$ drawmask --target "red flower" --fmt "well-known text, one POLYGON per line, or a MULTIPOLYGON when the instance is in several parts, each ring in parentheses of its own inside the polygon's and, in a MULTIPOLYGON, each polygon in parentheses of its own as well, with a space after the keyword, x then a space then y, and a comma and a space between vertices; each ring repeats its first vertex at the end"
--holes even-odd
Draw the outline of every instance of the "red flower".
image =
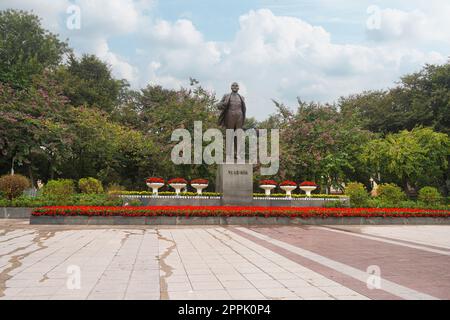
POLYGON ((316 183, 309 181, 305 181, 301 183, 300 186, 312 186, 316 187, 317 185, 316 183))
POLYGON ((156 177, 153 177, 146 179, 146 183, 160 183, 164 184, 165 183, 164 179, 156 177))
POLYGON ((187 184, 187 181, 183 178, 174 178, 168 181, 170 182, 167 183, 172 184, 187 184))
POLYGON ((209 184, 208 180, 204 179, 195 179, 191 181, 191 185, 194 184, 198 184, 202 185, 201 184, 205 185, 209 184))
POLYGON ((289 180, 285 180, 287 181, 283 181, 280 185, 281 186, 297 186, 297 183, 289 180))
POLYGON ((287 217, 294 218, 298 217, 305 218, 320 217, 324 218, 331 217, 362 217, 366 218, 377 217, 433 217, 450 218, 450 210, 413 209, 409 208, 333 208, 311 207, 235 207, 213 206, 159 206, 137 207, 104 207, 82 206, 59 206, 57 207, 45 207, 34 209, 32 215, 35 216, 109 216, 144 217, 171 216, 207 217, 210 216, 234 216, 241 217, 245 216, 252 217, 287 217))
POLYGON ((263 180, 258 184, 263 185, 275 185, 276 187, 277 183, 277 182, 273 180, 263 180))

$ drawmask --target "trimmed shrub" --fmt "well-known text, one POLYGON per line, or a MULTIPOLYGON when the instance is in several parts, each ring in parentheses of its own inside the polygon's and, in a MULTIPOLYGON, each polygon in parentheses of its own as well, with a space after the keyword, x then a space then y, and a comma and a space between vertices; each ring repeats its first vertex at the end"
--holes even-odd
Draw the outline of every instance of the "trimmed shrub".
POLYGON ((440 204, 442 200, 442 196, 438 190, 437 188, 426 186, 419 190, 418 196, 418 200, 421 202, 425 203, 427 205, 438 205, 440 204))
POLYGON ((74 181, 69 179, 60 179, 56 180, 51 180, 44 186, 43 191, 43 195, 51 197, 62 198, 67 198, 74 194, 75 190, 74 181))
POLYGON ((83 178, 79 180, 78 184, 79 190, 80 188, 81 193, 88 194, 99 194, 104 192, 102 184, 100 181, 94 178, 90 177, 86 178, 83 178))
POLYGON ((123 206, 123 199, 105 194, 74 194, 68 197, 62 197, 58 198, 54 196, 41 196, 33 197, 25 195, 22 195, 10 201, 4 199, 0 199, 0 207, 4 206, 19 207, 31 207, 29 208, 47 206, 123 206))
POLYGON ((367 202, 369 199, 369 195, 365 187, 362 183, 352 182, 347 185, 345 189, 345 194, 349 196, 350 198, 350 203, 352 207, 363 207, 367 206, 367 202))
POLYGON ((12 175, 5 175, 0 178, 0 190, 5 197, 10 200, 19 196, 22 195, 23 191, 30 187, 30 183, 28 179, 24 176, 17 174, 12 175))
POLYGON ((6 207, 10 206, 10 201, 6 199, 2 198, 0 198, 0 207, 6 207))
POLYGON ((114 196, 103 194, 76 194, 71 197, 70 202, 71 200, 71 205, 92 206, 123 206, 123 199, 114 196))
POLYGON ((377 197, 382 201, 391 204, 396 204, 401 202, 407 199, 406 195, 400 187, 395 184, 389 184, 391 183, 387 184, 380 184, 377 191, 378 192, 378 196, 377 197))

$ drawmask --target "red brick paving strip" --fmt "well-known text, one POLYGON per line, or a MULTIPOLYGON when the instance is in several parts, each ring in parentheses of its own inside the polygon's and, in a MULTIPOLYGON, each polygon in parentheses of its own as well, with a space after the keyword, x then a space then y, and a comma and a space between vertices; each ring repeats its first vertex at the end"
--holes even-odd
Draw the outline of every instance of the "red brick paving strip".
POLYGON ((393 241, 406 244, 407 245, 418 246, 436 250, 447 251, 450 253, 450 249, 445 247, 441 247, 428 244, 425 244, 421 242, 415 242, 407 240, 390 237, 382 236, 378 234, 366 233, 360 232, 356 232, 352 230, 342 229, 337 227, 325 226, 326 228, 335 230, 351 234, 357 234, 370 237, 377 238, 384 240, 393 241))
MULTIPOLYGON (((338 283, 363 295, 371 299, 378 300, 401 300, 401 298, 383 290, 376 289, 370 290, 366 284, 331 268, 306 258, 287 250, 281 248, 266 241, 257 238, 241 231, 240 231, 234 227, 228 227, 228 229, 243 237, 248 239, 268 249, 289 259, 294 262, 299 264, 323 276, 338 283)), ((259 229, 253 229, 254 231, 262 233, 259 229)))
POLYGON ((383 242, 352 236, 352 234, 343 234, 321 229, 294 226, 284 226, 282 227, 252 227, 251 230, 304 249, 359 269, 365 271, 369 265, 378 265, 381 269, 381 275, 383 279, 389 280, 403 286, 446 300, 450 299, 450 257, 445 255, 383 242))

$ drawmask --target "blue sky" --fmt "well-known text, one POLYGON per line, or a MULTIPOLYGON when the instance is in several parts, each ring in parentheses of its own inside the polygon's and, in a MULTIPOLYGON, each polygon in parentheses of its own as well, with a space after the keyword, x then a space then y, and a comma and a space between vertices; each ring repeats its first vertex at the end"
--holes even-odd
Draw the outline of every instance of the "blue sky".
POLYGON ((128 79, 135 89, 151 84, 158 84, 172 88, 189 85, 189 77, 196 77, 202 85, 219 96, 227 92, 232 81, 240 81, 242 93, 246 96, 250 115, 262 119, 275 111, 271 98, 295 108, 297 98, 331 103, 341 96, 368 90, 385 89, 394 84, 403 74, 419 70, 426 63, 444 64, 448 60, 450 49, 450 3, 446 0, 393 0, 389 1, 343 0, 230 0, 226 1, 192 0, 1 0, 0 9, 10 8, 32 10, 42 17, 44 26, 69 41, 77 54, 93 53, 110 64, 115 76, 128 79), (71 14, 66 11, 73 4, 80 9, 80 29, 69 29, 66 23, 71 14))

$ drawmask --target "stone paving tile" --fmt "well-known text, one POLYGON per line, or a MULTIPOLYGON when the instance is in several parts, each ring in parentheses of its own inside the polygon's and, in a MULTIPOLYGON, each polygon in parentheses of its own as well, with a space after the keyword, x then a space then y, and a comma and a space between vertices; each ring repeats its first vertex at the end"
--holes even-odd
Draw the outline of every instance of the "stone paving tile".
POLYGON ((192 286, 194 291, 211 290, 217 290, 224 289, 221 283, 217 281, 209 281, 207 282, 192 282, 192 286))
MULTIPOLYGON (((44 226, 29 226, 22 222, 6 226, 0 238, 0 299, 74 300, 119 299, 146 300, 169 299, 191 300, 216 299, 287 299, 291 300, 310 299, 366 300, 370 298, 354 290, 353 283, 344 277, 336 277, 339 271, 324 275, 316 266, 295 258, 293 253, 288 254, 241 235, 232 228, 216 227, 158 227, 44 226), (80 270, 80 290, 66 287, 72 274, 67 271, 75 266, 80 270), (11 261, 16 259, 19 263, 11 267, 11 261)), ((439 227, 365 226, 360 228, 340 226, 340 230, 348 230, 375 237, 396 239, 391 245, 401 254, 418 244, 425 248, 447 250, 450 246, 450 227, 439 227)), ((413 259, 408 261, 404 259, 396 265, 406 272, 412 272, 418 277, 428 278, 427 285, 417 285, 417 298, 423 298, 419 293, 429 290, 426 286, 433 286, 435 292, 442 296, 447 296, 449 285, 445 277, 431 277, 428 270, 418 270, 413 259)), ((361 243, 370 240, 361 237, 339 248, 340 255, 351 255, 362 264, 371 262, 360 251, 361 243)), ((271 232, 271 236, 299 239, 298 227, 264 227, 271 232)), ((302 228, 300 236, 305 237, 325 233, 319 228, 302 228)), ((311 238, 306 243, 304 239, 294 244, 301 246, 316 244, 324 239, 311 238)), ((391 281, 403 281, 405 276, 387 272, 391 281)), ((378 246, 378 254, 389 256, 390 251, 378 246)), ((432 259, 439 250, 435 250, 428 259, 432 259)), ((384 298, 372 293, 371 298, 384 298)), ((339 238, 340 232, 334 232, 339 238)))
MULTIPOLYGON (((366 271, 369 266, 379 266, 384 284, 381 289, 399 298, 408 299, 418 297, 422 299, 431 299, 435 298, 450 299, 450 275, 446 270, 450 269, 450 256, 448 255, 431 252, 427 249, 412 248, 401 244, 387 243, 383 240, 367 239, 355 236, 350 233, 337 233, 322 227, 306 229, 291 226, 281 228, 282 232, 273 230, 269 228, 252 228, 251 233, 257 231, 263 237, 268 236, 274 240, 269 240, 272 244, 276 243, 279 248, 286 248, 296 256, 298 251, 304 257, 313 257, 314 261, 329 266, 340 272, 347 270, 346 274, 356 277, 358 273, 363 287, 368 276, 366 271), (448 290, 444 291, 435 286, 429 284, 436 283, 446 284, 448 290)), ((450 234, 440 236, 450 241, 450 234)))
POLYGON ((251 283, 247 281, 235 280, 233 281, 221 281, 222 285, 227 289, 252 289, 256 287, 251 283))
POLYGON ((233 289, 229 289, 227 290, 232 299, 239 300, 266 300, 266 298, 259 290, 255 289, 238 289, 240 290, 233 289))
POLYGON ((337 228, 339 229, 353 231, 357 231, 364 234, 379 236, 394 239, 409 241, 413 243, 434 246, 442 248, 450 249, 449 229, 448 226, 407 226, 409 227, 401 226, 361 226, 357 228, 353 226, 344 226, 337 228))
POLYGON ((299 297, 295 293, 285 288, 278 288, 274 289, 261 289, 260 291, 263 295, 269 299, 280 299, 295 298, 299 297))

